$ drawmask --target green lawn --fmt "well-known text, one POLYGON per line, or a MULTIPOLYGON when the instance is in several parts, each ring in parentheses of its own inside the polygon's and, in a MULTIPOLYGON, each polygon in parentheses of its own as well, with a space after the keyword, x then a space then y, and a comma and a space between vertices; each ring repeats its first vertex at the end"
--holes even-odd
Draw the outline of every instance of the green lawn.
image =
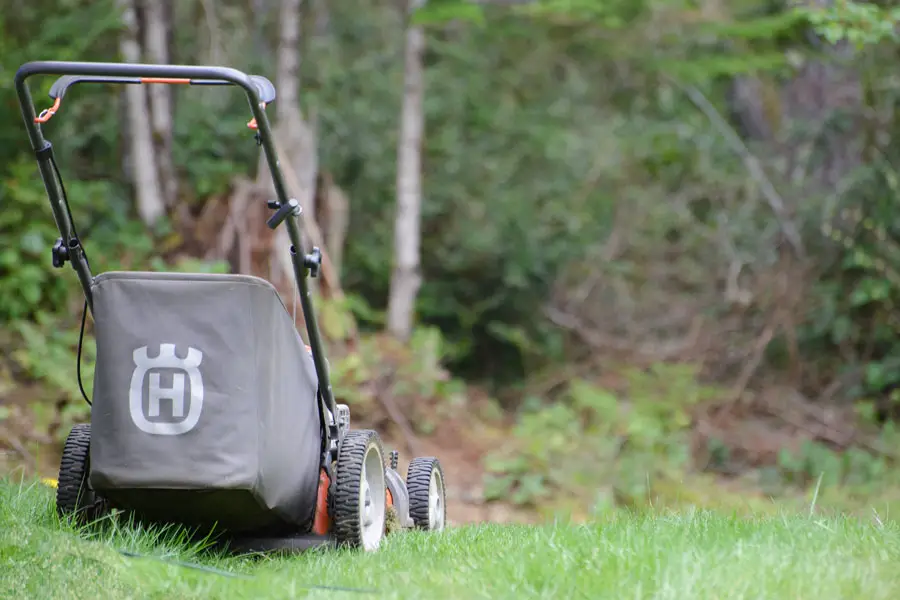
POLYGON ((186 545, 176 533, 163 534, 111 526, 101 533, 78 533, 58 522, 53 511, 53 490, 38 484, 24 486, 0 480, 0 598, 68 599, 193 598, 490 598, 738 599, 900 599, 900 528, 892 521, 797 516, 746 518, 704 512, 646 515, 620 515, 589 525, 556 524, 539 527, 486 525, 457 528, 438 534, 411 533, 390 537, 380 552, 368 554, 331 550, 279 558, 223 557, 186 545), (310 589, 311 584, 368 588, 371 592, 310 589), (228 573, 197 569, 164 560, 199 564, 228 573), (125 557, 120 550, 152 556, 148 558, 125 557))

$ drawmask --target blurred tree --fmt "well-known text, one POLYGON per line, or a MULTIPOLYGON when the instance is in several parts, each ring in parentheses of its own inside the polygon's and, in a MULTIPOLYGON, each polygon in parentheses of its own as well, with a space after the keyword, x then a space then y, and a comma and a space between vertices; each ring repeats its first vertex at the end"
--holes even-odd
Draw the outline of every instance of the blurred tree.
MULTIPOLYGON (((150 101, 148 105, 154 144, 153 157, 157 166, 158 176, 166 207, 170 210, 177 211, 182 220, 187 220, 189 213, 185 204, 178 202, 178 176, 174 168, 172 156, 173 132, 173 102, 172 87, 168 85, 153 85, 146 90, 150 101)), ((143 61, 158 64, 168 64, 172 62, 170 58, 171 18, 172 11, 171 0, 141 0, 139 5, 143 10, 143 45, 145 49, 143 61)))
MULTIPOLYGON (((390 333, 401 340, 408 340, 412 332, 415 315, 416 298, 421 284, 420 261, 422 185, 422 143, 424 125, 423 98, 424 94, 423 57, 425 46, 425 33, 422 26, 408 22, 405 30, 404 78, 397 158, 396 196, 396 212, 394 224, 393 265, 387 311, 387 328, 390 333)), ((424 4, 424 0, 410 0, 404 16, 406 21, 424 4)))
MULTIPOLYGON (((151 114, 147 99, 147 90, 144 85, 126 86, 125 96, 128 114, 128 138, 129 142, 128 162, 133 173, 132 177, 138 211, 145 224, 153 226, 165 215, 166 204, 156 158, 153 137, 153 122, 147 116, 151 114)), ((118 0, 117 5, 121 13, 124 26, 120 39, 120 51, 124 62, 137 63, 144 62, 141 44, 141 34, 137 0, 118 0)), ((165 101, 165 94, 159 100, 165 101)))

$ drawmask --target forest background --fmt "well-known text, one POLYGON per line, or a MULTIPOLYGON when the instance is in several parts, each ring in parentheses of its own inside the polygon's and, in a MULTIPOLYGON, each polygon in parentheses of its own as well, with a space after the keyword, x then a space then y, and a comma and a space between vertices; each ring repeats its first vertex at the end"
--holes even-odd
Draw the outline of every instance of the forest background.
MULTIPOLYGON (((402 455, 435 453, 448 470, 451 520, 537 520, 562 512, 579 517, 624 506, 692 505, 760 510, 816 498, 819 507, 854 511, 900 507, 897 420, 900 392, 898 161, 897 9, 886 2, 747 0, 433 0, 411 4, 397 0, 5 0, 0 15, 0 460, 0 470, 53 475, 64 435, 89 414, 75 376, 82 303, 74 273, 52 269, 49 251, 58 237, 19 112, 12 76, 28 60, 88 60, 227 65, 271 78, 279 93, 270 113, 291 192, 304 204, 304 231, 327 258, 315 288, 339 401, 350 404, 356 422, 379 428, 402 455)), ((77 224, 95 271, 125 268, 251 273, 272 279, 290 307, 296 294, 284 266, 283 240, 265 227, 271 180, 260 164, 244 96, 229 89, 81 85, 71 91, 44 132, 53 141, 77 224)), ((90 396, 94 353, 88 318, 81 372, 90 396)), ((38 110, 49 106, 50 77, 31 82, 38 110)))

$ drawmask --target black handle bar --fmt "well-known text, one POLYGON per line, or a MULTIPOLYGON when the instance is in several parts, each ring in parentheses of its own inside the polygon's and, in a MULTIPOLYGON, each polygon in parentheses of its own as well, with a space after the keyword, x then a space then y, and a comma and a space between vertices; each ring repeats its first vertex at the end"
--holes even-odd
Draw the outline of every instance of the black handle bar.
MULTIPOLYGON (((119 63, 51 61, 34 61, 23 64, 16 73, 15 80, 17 88, 24 84, 26 79, 34 75, 52 75, 67 76, 82 80, 100 80, 112 83, 132 83, 131 79, 140 78, 152 80, 151 82, 166 83, 162 80, 188 80, 196 84, 202 83, 223 85, 230 84, 241 86, 256 102, 264 102, 263 97, 274 93, 274 88, 270 82, 262 77, 248 75, 238 70, 227 67, 183 65, 119 63), (265 84, 259 89, 253 79, 261 80, 265 84)), ((76 82, 70 80, 64 87, 76 82)))
MULTIPOLYGON (((33 149, 38 157, 44 181, 49 183, 48 191, 53 199, 62 195, 48 161, 49 144, 44 137, 40 125, 46 122, 59 110, 63 97, 70 86, 83 82, 134 84, 141 83, 208 85, 235 85, 243 89, 249 101, 253 119, 247 124, 251 129, 258 130, 257 139, 262 146, 273 177, 273 181, 280 204, 288 203, 287 192, 278 161, 269 123, 265 113, 266 105, 275 99, 275 88, 269 80, 260 76, 252 76, 231 67, 186 65, 61 61, 32 61, 21 65, 15 75, 14 82, 22 114, 33 149), (53 106, 37 115, 26 79, 36 75, 59 75, 51 88, 50 95, 55 101, 53 106)), ((65 215, 57 210, 56 202, 52 202, 60 229, 65 239, 71 239, 72 229, 65 215)), ((298 233, 290 226, 292 240, 298 248, 302 248, 298 233)))
MULTIPOLYGON (((116 83, 123 84, 147 83, 205 85, 236 85, 244 89, 253 106, 254 120, 248 125, 255 130, 258 116, 255 107, 273 102, 276 95, 275 88, 269 80, 261 76, 252 76, 235 69, 227 67, 183 65, 55 61, 34 61, 23 64, 15 74, 15 85, 24 111, 29 114, 34 110, 26 83, 27 79, 34 75, 60 75, 59 79, 51 86, 50 95, 55 101, 53 107, 42 112, 40 116, 30 118, 34 123, 44 123, 56 113, 69 86, 82 82, 116 83)), ((32 141, 38 140, 32 135, 32 141)))
MULTIPOLYGON (((201 85, 234 85, 229 81, 218 79, 155 78, 141 77, 100 76, 77 75, 64 75, 55 81, 48 92, 51 99, 62 99, 69 87, 79 83, 140 84, 178 84, 201 85)), ((248 75, 249 79, 256 89, 260 101, 266 104, 270 104, 276 100, 276 90, 271 81, 262 76, 248 75)))

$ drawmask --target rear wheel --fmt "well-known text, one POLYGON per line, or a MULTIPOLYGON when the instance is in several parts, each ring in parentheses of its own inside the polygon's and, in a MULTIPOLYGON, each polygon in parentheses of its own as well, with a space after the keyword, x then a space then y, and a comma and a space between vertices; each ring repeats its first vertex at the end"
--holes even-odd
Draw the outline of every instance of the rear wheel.
POLYGON ((419 457, 412 460, 408 468, 407 479, 407 487, 409 492, 410 516, 417 528, 435 531, 444 530, 446 519, 446 510, 444 478, 441 466, 437 458, 431 457, 419 457))
POLYGON ((375 550, 379 547, 385 531, 386 491, 384 456, 381 440, 376 432, 369 430, 352 430, 347 432, 341 444, 336 469, 336 482, 334 496, 334 533, 338 543, 353 547, 360 547, 367 551, 375 550))
POLYGON ((102 513, 102 502, 91 488, 88 481, 90 469, 90 454, 91 424, 76 424, 70 432, 64 445, 58 479, 56 499, 57 513, 62 517, 74 515, 81 523, 96 518, 102 513))

